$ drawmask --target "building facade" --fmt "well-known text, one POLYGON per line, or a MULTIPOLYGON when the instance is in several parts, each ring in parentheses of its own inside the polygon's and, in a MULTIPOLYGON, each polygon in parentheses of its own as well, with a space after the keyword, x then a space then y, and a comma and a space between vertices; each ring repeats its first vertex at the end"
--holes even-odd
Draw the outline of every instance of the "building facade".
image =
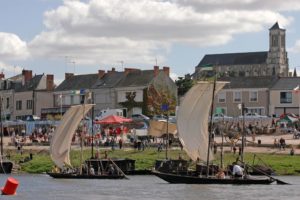
POLYGON ((207 72, 203 69, 208 66, 213 66, 218 74, 222 77, 241 77, 276 76, 287 77, 289 71, 288 58, 286 50, 286 38, 285 29, 280 28, 277 22, 269 29, 269 51, 268 51, 237 53, 213 54, 209 54, 204 56, 204 57, 196 67, 193 75, 194 79, 200 79, 207 76, 207 72))

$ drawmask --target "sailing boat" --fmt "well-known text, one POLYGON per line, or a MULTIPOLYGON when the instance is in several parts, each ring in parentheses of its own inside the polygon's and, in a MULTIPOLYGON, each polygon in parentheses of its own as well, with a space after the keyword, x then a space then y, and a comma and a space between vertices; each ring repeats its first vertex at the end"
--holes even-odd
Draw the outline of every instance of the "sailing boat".
POLYGON ((178 111, 178 115, 177 124, 179 133, 179 137, 182 143, 184 149, 193 161, 206 160, 207 164, 206 170, 207 170, 206 176, 193 174, 191 175, 188 173, 184 175, 182 174, 166 173, 153 170, 153 174, 170 183, 200 184, 270 184, 278 179, 269 176, 267 177, 252 177, 248 176, 243 178, 237 178, 227 177, 220 179, 214 176, 209 176, 209 163, 212 159, 212 155, 210 151, 211 137, 208 128, 209 111, 213 112, 213 102, 214 96, 227 82, 218 82, 214 81, 214 84, 208 82, 200 81, 190 89, 186 95, 178 111), (212 105, 211 107, 207 105, 212 105))
POLYGON ((50 145, 50 154, 53 161, 56 165, 55 170, 51 172, 47 172, 47 174, 54 178, 80 179, 119 179, 126 178, 125 174, 121 171, 117 165, 111 160, 111 164, 107 166, 107 169, 103 169, 103 168, 95 170, 93 166, 89 163, 85 163, 83 169, 82 158, 82 142, 81 145, 81 167, 78 169, 73 169, 70 160, 70 149, 73 136, 78 126, 83 118, 92 108, 95 104, 83 104, 81 105, 71 106, 65 114, 64 114, 60 124, 55 131, 50 145))
POLYGON ((1 133, 0 132, 1 136, 1 147, 0 164, 0 173, 5 173, 3 174, 11 173, 13 166, 13 162, 9 160, 4 156, 4 152, 3 147, 4 147, 3 140, 3 131, 2 114, 2 97, 0 100, 1 101, 0 104, 0 127, 1 125, 0 129, 1 133))

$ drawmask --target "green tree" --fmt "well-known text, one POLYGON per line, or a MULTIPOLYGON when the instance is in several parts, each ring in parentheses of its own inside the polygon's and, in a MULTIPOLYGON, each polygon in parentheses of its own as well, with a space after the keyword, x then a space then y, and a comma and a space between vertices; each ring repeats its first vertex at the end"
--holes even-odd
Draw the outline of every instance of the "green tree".
POLYGON ((193 80, 192 80, 190 75, 188 74, 183 78, 184 77, 179 77, 178 80, 175 81, 176 86, 177 84, 178 90, 178 96, 183 96, 193 85, 193 80))

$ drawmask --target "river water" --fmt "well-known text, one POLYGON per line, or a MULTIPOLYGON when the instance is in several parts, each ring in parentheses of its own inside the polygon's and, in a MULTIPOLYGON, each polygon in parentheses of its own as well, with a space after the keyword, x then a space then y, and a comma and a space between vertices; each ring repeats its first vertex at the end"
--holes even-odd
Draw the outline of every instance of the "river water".
MULTIPOLYGON (((16 196, 0 196, 0 199, 19 200, 86 200, 143 200, 204 200, 227 199, 234 200, 238 199, 247 200, 253 199, 266 200, 273 200, 277 199, 292 200, 300 200, 300 177, 294 176, 275 177, 281 180, 291 183, 291 185, 279 185, 275 184, 269 185, 248 185, 244 186, 230 185, 197 185, 175 184, 169 184, 162 180, 154 176, 129 176, 130 180, 70 180, 54 179, 45 174, 41 175, 10 175, 20 181, 16 196)), ((0 175, 0 186, 4 186, 8 175, 0 175)))

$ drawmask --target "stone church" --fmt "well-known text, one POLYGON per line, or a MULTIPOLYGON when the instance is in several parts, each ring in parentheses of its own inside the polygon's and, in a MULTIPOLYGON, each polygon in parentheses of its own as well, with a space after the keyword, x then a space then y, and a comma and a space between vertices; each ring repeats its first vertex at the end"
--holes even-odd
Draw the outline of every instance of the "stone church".
POLYGON ((269 29, 269 51, 238 53, 212 54, 205 55, 198 65, 195 68, 195 72, 193 75, 194 79, 200 79, 203 77, 207 76, 207 71, 202 69, 208 66, 214 67, 217 72, 222 77, 246 77, 269 76, 274 76, 287 77, 289 72, 288 59, 286 49, 286 36, 285 29, 280 28, 277 22, 269 29))

